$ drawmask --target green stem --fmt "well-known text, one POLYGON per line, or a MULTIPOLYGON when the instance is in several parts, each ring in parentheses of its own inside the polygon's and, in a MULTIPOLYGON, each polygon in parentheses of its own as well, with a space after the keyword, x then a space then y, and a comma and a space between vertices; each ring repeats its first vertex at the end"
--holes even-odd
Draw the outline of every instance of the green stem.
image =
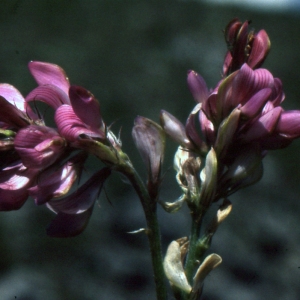
POLYGON ((199 238, 201 227, 202 217, 201 219, 193 217, 192 219, 191 232, 189 243, 189 248, 185 269, 187 278, 190 284, 192 284, 192 280, 196 269, 198 265, 196 261, 197 259, 197 249, 196 245, 199 238))
POLYGON ((161 248, 160 232, 157 217, 157 205, 155 199, 151 199, 147 189, 138 174, 132 166, 128 164, 125 166, 119 166, 118 171, 124 174, 128 178, 139 197, 145 214, 147 225, 147 231, 146 231, 149 243, 152 260, 152 264, 154 273, 154 278, 156 286, 156 290, 157 300, 167 300, 167 290, 165 284, 165 276, 163 267, 162 246, 161 248))

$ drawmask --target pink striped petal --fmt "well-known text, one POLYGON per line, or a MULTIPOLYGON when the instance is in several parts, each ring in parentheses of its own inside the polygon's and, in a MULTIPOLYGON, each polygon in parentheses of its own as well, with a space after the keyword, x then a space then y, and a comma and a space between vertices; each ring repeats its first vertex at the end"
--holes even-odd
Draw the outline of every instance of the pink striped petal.
POLYGON ((300 137, 300 111, 298 110, 291 110, 289 111, 285 111, 281 113, 276 129, 276 130, 279 134, 288 138, 293 139, 300 137))
POLYGON ((21 158, 24 165, 31 168, 35 169, 46 168, 57 160, 62 154, 66 146, 65 141, 54 129, 43 126, 32 125, 20 130, 17 134, 15 138, 15 148, 21 158))
POLYGON ((70 104, 70 101, 68 95, 59 88, 53 85, 45 85, 37 87, 33 90, 27 95, 26 100, 27 102, 34 101, 40 101, 44 102, 53 108, 56 109, 63 104, 70 104))
POLYGON ((253 71, 247 64, 244 64, 239 71, 233 82, 231 98, 232 104, 234 107, 240 104, 244 105, 255 93, 264 88, 268 88, 268 87, 272 88, 274 83, 274 79, 272 75, 268 70, 264 69, 258 69, 253 71))
POLYGON ((62 105, 56 110, 55 117, 55 121, 57 125, 59 133, 70 142, 74 142, 79 139, 83 136, 86 136, 92 138, 103 140, 106 138, 104 132, 99 130, 92 130, 76 115, 71 106, 67 105, 62 105))

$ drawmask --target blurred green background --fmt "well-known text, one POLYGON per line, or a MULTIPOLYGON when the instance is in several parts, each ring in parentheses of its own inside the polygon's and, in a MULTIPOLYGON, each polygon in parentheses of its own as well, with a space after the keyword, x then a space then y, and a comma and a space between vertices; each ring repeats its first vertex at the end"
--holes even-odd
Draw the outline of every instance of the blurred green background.
MULTIPOLYGON (((300 109, 300 81, 299 77, 300 55, 300 11, 293 9, 280 12, 211 4, 207 1, 141 1, 51 0, 2 0, 0 14, 0 82, 7 82, 14 85, 25 95, 36 86, 27 69, 27 64, 31 59, 55 63, 64 68, 73 84, 82 85, 93 93, 100 102, 103 117, 116 133, 121 129, 123 148, 135 162, 142 175, 145 171, 131 138, 131 129, 136 115, 142 115, 157 121, 161 109, 165 109, 184 122, 194 103, 186 85, 186 71, 193 68, 204 77, 211 88, 220 80, 223 59, 226 49, 222 31, 232 18, 238 17, 242 20, 253 20, 251 26, 257 30, 264 28, 269 34, 272 44, 271 52, 264 66, 282 80, 287 99, 283 107, 287 109, 300 109)), ((52 239, 46 236, 45 228, 54 216, 46 207, 36 207, 30 198, 20 211, 0 213, 0 299, 37 300, 91 300, 98 299, 151 300, 155 298, 147 240, 143 234, 131 235, 126 233, 146 226, 139 202, 129 185, 117 174, 106 183, 106 195, 102 195, 85 232, 79 236, 71 239, 52 239)), ((263 180, 258 184, 232 196, 233 212, 219 229, 213 241, 212 250, 222 256, 223 262, 206 280, 203 299, 220 300, 299 299, 300 291, 300 156, 300 142, 296 141, 287 149, 269 153, 265 160, 265 172, 263 180)), ((164 252, 171 241, 189 234, 189 212, 185 209, 174 215, 169 215, 160 209, 159 214, 161 223, 164 252)), ((162 200, 174 201, 181 194, 175 183, 172 162, 176 145, 169 140, 164 168, 166 174, 162 189, 162 200)), ((101 166, 97 161, 90 161, 88 175, 101 166)))

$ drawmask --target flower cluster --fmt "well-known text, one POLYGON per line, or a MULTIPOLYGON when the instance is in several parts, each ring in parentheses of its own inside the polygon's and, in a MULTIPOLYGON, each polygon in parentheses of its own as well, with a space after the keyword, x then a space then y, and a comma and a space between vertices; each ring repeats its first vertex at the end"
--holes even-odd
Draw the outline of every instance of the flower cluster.
MULTIPOLYGON (((225 37, 228 47, 223 66, 223 78, 214 89, 209 90, 203 78, 196 71, 189 71, 187 77, 188 86, 197 104, 189 116, 185 126, 167 111, 161 111, 161 123, 166 133, 180 144, 175 161, 175 167, 178 172, 177 179, 182 188, 199 190, 198 197, 202 197, 202 204, 224 198, 241 188, 257 182, 262 177, 262 160, 268 150, 283 148, 287 146, 296 138, 300 137, 300 110, 286 111, 281 107, 284 97, 281 80, 273 77, 270 71, 260 68, 269 51, 270 43, 267 33, 263 30, 256 33, 248 30, 249 22, 242 23, 236 18, 226 26, 225 37), (205 168, 196 183, 189 184, 190 178, 187 166, 196 157, 204 159, 211 156, 210 162, 216 169, 216 176, 210 179, 212 181, 210 191, 206 196, 199 191, 208 184, 205 168), (201 134, 197 129, 197 121, 201 128, 201 134), (209 150, 211 155, 207 156, 209 150)), ((202 167, 206 164, 202 162, 202 167)), ((186 198, 191 198, 189 194, 186 198)))
POLYGON ((37 205, 46 204, 48 208, 57 213, 56 217, 48 227, 47 232, 50 236, 63 237, 76 235, 84 229, 89 219, 95 202, 104 182, 111 173, 110 165, 116 164, 119 158, 118 151, 121 147, 120 143, 111 131, 107 129, 101 117, 99 103, 91 93, 82 87, 71 85, 63 69, 56 65, 48 63, 34 61, 29 63, 29 70, 39 86, 24 98, 18 90, 9 84, 0 84, 0 148, 1 154, 0 163, 1 167, 0 176, 0 210, 15 210, 20 208, 30 195, 37 205), (95 155, 107 165, 94 174, 80 187, 74 193, 70 192, 71 187, 80 176, 89 152, 95 155), (36 104, 37 101, 42 101, 55 110, 55 121, 57 128, 53 128, 46 126, 37 109, 32 109, 29 103, 36 104))
POLYGON ((244 23, 234 18, 225 29, 225 39, 228 47, 223 66, 223 76, 214 89, 209 90, 203 78, 195 71, 188 71, 187 78, 187 83, 196 105, 189 115, 184 126, 176 117, 165 111, 161 111, 160 120, 165 133, 180 145, 174 157, 174 167, 177 173, 176 178, 183 193, 177 201, 162 203, 163 207, 170 212, 176 212, 185 202, 189 206, 192 223, 192 231, 189 239, 183 238, 173 241, 169 246, 164 261, 164 267, 165 273, 170 282, 175 294, 180 290, 188 295, 185 299, 200 299, 203 287, 203 280, 222 260, 220 256, 213 253, 205 258, 205 254, 219 225, 230 213, 232 206, 227 197, 242 188, 255 183, 262 177, 263 169, 262 161, 268 150, 283 148, 287 146, 296 138, 300 137, 300 111, 286 111, 280 106, 285 98, 280 79, 274 78, 270 71, 261 67, 269 51, 270 43, 267 33, 263 30, 256 33, 249 30, 249 21, 244 23), (212 203, 224 199, 212 221, 207 224, 205 230, 201 233, 201 225, 204 216, 212 203))

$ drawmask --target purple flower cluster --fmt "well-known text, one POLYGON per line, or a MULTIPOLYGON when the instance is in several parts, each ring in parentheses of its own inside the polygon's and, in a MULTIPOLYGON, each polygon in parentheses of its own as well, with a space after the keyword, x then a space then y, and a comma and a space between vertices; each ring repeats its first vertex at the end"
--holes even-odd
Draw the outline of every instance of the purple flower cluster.
MULTIPOLYGON (((173 116, 165 111, 161 111, 161 123, 166 133, 181 145, 181 149, 187 149, 189 152, 188 156, 193 156, 195 152, 200 157, 205 158, 209 150, 213 149, 216 155, 217 181, 212 201, 216 201, 231 194, 240 188, 254 183, 262 177, 262 160, 268 150, 283 148, 287 146, 296 138, 300 136, 300 110, 286 111, 281 107, 284 97, 281 80, 275 77, 266 69, 260 68, 269 51, 270 43, 267 33, 263 30, 256 33, 249 31, 249 22, 240 23, 236 18, 226 26, 225 37, 228 47, 228 51, 225 57, 223 68, 223 78, 214 89, 209 90, 203 78, 196 71, 189 71, 187 77, 188 86, 197 104, 189 116, 185 126, 173 116), (197 121, 200 125, 201 133, 197 130, 197 121)), ((186 160, 181 157, 182 161, 186 160)))
POLYGON ((91 93, 82 87, 70 85, 69 81, 63 69, 56 65, 48 63, 34 61, 29 63, 29 70, 39 86, 30 92, 25 99, 17 89, 8 84, 0 84, 0 148, 1 154, 0 163, 1 167, 0 176, 0 210, 4 211, 20 209, 30 195, 37 205, 46 204, 48 208, 58 214, 48 227, 47 232, 50 236, 61 237, 73 236, 81 232, 85 227, 89 219, 95 202, 103 184, 111 172, 109 167, 105 167, 93 175, 80 187, 75 192, 70 193, 71 187, 80 176, 88 154, 87 149, 107 164, 114 164, 117 159, 115 152, 120 146, 118 141, 106 127, 101 117, 99 103, 91 93), (40 116, 38 111, 34 111, 29 104, 41 101, 55 109, 55 121, 57 128, 48 127, 40 116))

